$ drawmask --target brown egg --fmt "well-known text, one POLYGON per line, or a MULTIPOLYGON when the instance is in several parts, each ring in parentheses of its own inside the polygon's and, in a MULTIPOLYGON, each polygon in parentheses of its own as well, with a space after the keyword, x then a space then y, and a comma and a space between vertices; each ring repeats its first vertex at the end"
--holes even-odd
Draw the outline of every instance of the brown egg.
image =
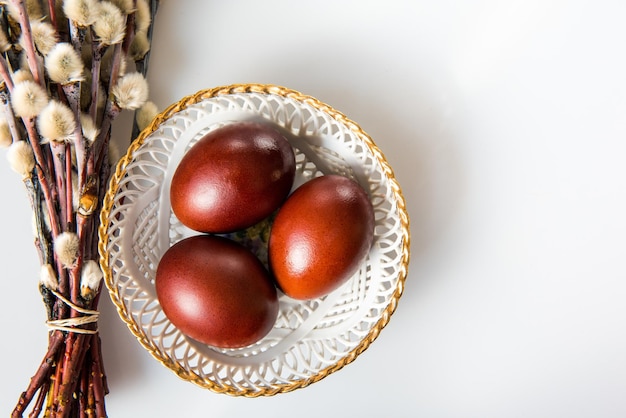
POLYGON ((269 125, 253 122, 235 122, 211 132, 201 139, 188 151, 179 164, 171 181, 170 198, 173 212, 182 223, 190 228, 200 232, 223 233, 237 231, 253 225, 274 212, 285 199, 291 190, 295 173, 295 158, 292 148, 284 136, 269 125))
POLYGON ((311 299, 326 295, 344 283, 356 272, 368 253, 373 240, 374 226, 374 211, 367 194, 356 182, 338 175, 326 175, 309 181, 294 191, 278 212, 271 229, 269 243, 269 264, 277 284, 284 293, 295 299, 311 299))
POLYGON ((157 297, 166 316, 180 331, 192 338, 209 345, 225 348, 235 348, 250 345, 264 337, 272 328, 277 316, 278 310, 277 292, 268 272, 251 252, 233 241, 222 237, 206 235, 198 235, 180 241, 165 252, 158 265, 155 282, 157 297))

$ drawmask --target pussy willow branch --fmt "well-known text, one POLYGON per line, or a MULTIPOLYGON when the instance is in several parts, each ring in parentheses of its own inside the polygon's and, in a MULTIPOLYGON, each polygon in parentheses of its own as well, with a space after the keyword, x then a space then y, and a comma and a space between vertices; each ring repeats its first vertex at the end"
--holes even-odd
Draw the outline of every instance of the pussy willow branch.
MULTIPOLYGON (((137 71, 146 77, 148 72, 148 67, 151 50, 149 49, 146 53, 141 59, 136 62, 137 71)), ((150 6, 150 15, 155 16, 157 12, 159 5, 159 0, 149 0, 150 6)), ((137 123, 136 119, 134 119, 131 136, 131 138, 136 138, 139 134, 139 127, 137 123)), ((149 25, 147 33, 148 40, 152 40, 153 36, 154 25, 149 25)))
POLYGON ((22 36, 24 37, 24 43, 26 47, 26 55, 31 72, 35 81, 45 87, 44 81, 41 75, 41 71, 35 51, 34 42, 32 35, 31 28, 25 2, 24 0, 13 0, 13 4, 17 8, 19 16, 19 21, 22 32, 22 36))

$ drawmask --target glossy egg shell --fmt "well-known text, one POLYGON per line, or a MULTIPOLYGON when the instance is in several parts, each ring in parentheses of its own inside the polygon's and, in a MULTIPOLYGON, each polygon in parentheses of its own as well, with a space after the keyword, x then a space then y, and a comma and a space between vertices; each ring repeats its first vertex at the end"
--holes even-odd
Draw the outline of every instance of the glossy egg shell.
POLYGON ((189 149, 180 162, 172 178, 170 192, 172 211, 183 224, 196 231, 214 233, 225 233, 244 229, 262 220, 276 210, 290 192, 295 174, 295 158, 293 150, 284 136, 270 125, 254 122, 235 122, 210 132, 189 149))
POLYGON ((375 224, 373 207, 366 192, 355 182, 345 177, 334 175, 326 175, 309 181, 295 190, 278 212, 271 229, 269 243, 269 261, 271 270, 278 287, 287 295, 296 299, 311 299, 326 295, 347 281, 357 270, 367 255, 372 244, 375 224))
POLYGON ((235 348, 249 345, 261 339, 271 330, 276 319, 278 311, 277 291, 268 272, 261 263, 250 251, 233 241, 223 237, 204 235, 198 235, 180 241, 165 252, 158 265, 155 281, 157 296, 165 315, 180 331, 192 338, 206 344, 223 348, 235 348))

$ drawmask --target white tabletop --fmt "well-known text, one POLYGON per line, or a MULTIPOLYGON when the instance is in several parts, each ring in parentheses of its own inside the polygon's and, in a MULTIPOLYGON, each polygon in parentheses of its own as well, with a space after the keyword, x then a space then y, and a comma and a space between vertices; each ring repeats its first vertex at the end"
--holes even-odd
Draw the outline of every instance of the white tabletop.
MULTIPOLYGON (((626 417, 626 80, 626 4, 622 1, 424 1, 420 0, 214 1, 163 1, 157 19, 149 77, 152 99, 163 108, 188 94, 213 86, 248 82, 278 84, 318 98, 355 120, 374 139, 393 167, 407 200, 412 232, 411 261, 404 294, 390 322, 370 348, 344 369, 305 389, 268 398, 246 399, 212 393, 183 381, 153 359, 128 332, 107 297, 103 299, 100 325, 110 392, 106 401, 110 417, 447 417, 626 417)), ((32 243, 28 201, 18 176, 0 163, 2 189, 0 255, 2 262, 0 321, 2 332, 0 378, 0 415, 7 417, 46 350, 45 313, 37 290, 38 260, 32 243)), ((117 127, 118 137, 129 138, 123 117, 117 127)))

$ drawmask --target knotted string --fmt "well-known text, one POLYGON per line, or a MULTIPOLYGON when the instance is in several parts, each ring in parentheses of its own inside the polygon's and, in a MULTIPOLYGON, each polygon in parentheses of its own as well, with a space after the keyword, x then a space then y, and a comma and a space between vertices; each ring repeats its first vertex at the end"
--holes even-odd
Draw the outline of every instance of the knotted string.
POLYGON ((46 325, 51 329, 84 334, 95 334, 99 331, 79 327, 88 324, 98 322, 99 312, 97 311, 83 308, 75 304, 54 290, 50 291, 59 299, 74 310, 85 315, 79 317, 63 319, 51 320, 46 321, 46 325))

